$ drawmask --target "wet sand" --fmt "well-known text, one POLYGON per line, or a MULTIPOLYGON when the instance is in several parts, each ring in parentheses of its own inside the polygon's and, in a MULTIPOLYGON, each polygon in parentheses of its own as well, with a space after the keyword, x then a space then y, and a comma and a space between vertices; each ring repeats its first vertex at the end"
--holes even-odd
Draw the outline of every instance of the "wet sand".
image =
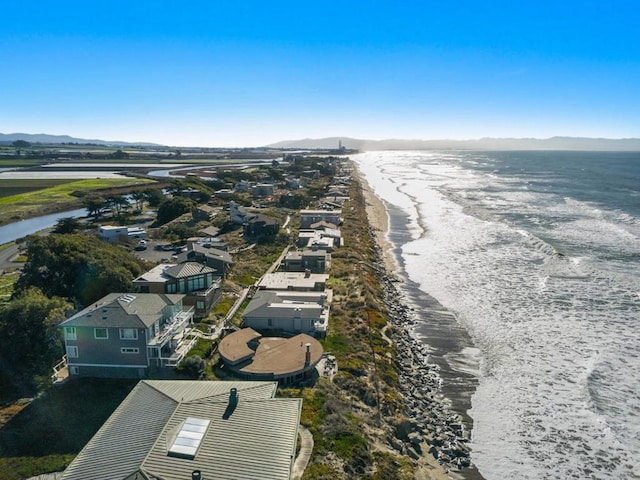
MULTIPOLYGON (((471 397, 477 385, 477 379, 470 368, 462 362, 457 366, 456 357, 463 358, 460 354, 463 350, 467 352, 474 348, 468 333, 457 321, 454 314, 446 310, 437 300, 420 290, 419 286, 407 278, 401 253, 401 246, 410 241, 411 237, 407 228, 408 218, 406 214, 396 207, 385 203, 376 196, 364 179, 360 176, 361 183, 367 207, 368 222, 375 233, 377 243, 381 251, 387 272, 400 281, 395 286, 403 298, 403 303, 410 308, 414 322, 410 332, 427 347, 429 363, 437 365, 442 382, 440 392, 445 398, 451 411, 459 415, 466 431, 471 433, 472 421, 467 412, 471 407, 471 397)), ((483 480, 482 475, 472 466, 459 471, 448 471, 450 478, 470 480, 483 480)), ((446 478, 445 470, 431 455, 427 454, 429 464, 439 467, 440 478, 446 478)))

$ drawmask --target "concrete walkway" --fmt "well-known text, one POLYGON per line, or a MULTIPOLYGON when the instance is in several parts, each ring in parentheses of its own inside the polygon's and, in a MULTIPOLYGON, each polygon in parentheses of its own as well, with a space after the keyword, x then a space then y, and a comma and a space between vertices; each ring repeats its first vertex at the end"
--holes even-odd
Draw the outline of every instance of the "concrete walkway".
POLYGON ((298 431, 300 438, 300 449, 293 466, 291 480, 300 480, 309 462, 313 449, 314 443, 312 435, 304 426, 300 425, 299 424, 298 431))

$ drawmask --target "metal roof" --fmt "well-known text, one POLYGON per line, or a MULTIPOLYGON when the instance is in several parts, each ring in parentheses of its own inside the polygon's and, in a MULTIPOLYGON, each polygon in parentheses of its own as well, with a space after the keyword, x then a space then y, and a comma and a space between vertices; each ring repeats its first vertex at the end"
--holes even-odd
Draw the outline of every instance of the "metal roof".
POLYGON ((238 405, 233 410, 227 401, 204 404, 195 402, 183 403, 178 406, 141 466, 141 470, 149 476, 165 480, 186 480, 193 470, 200 470, 204 479, 211 480, 286 480, 290 478, 295 452, 302 400, 286 398, 246 400, 240 391, 238 405), (167 445, 171 445, 175 432, 188 417, 207 418, 212 420, 193 460, 167 456, 167 445))
POLYGON ((164 273, 166 275, 175 278, 186 278, 202 274, 211 273, 215 273, 216 270, 208 266, 195 262, 185 262, 171 267, 165 270, 164 273))
POLYGON ((140 382, 109 418, 64 472, 62 480, 79 480, 108 478, 113 479, 122 479, 138 470, 165 425, 175 410, 177 402, 151 387, 144 382, 140 382))
POLYGON ((142 477, 182 480, 190 478, 192 470, 201 470, 205 479, 289 479, 296 444, 302 399, 274 399, 277 382, 181 381, 143 380, 132 391, 73 461, 63 474, 63 480, 108 479, 124 479, 140 471, 142 477), (210 420, 210 424, 193 459, 173 457, 167 454, 187 417, 210 420), (239 400, 235 408, 230 408, 229 395, 231 388, 237 388, 239 400))

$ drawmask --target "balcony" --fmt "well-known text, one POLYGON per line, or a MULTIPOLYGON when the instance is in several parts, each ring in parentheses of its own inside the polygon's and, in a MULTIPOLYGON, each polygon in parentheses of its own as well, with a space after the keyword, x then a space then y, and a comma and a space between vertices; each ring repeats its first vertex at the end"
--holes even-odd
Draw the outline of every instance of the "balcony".
POLYGON ((194 314, 194 306, 186 310, 179 312, 175 315, 170 323, 165 324, 160 332, 148 342, 148 347, 162 347, 172 339, 174 335, 185 329, 192 321, 194 314))

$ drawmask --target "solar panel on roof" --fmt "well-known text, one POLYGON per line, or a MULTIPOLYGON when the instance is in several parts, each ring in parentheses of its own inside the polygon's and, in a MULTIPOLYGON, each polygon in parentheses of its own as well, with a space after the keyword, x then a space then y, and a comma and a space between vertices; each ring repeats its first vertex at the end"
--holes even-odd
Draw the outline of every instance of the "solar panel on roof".
POLYGON ((187 417, 168 452, 170 456, 192 459, 194 458, 211 420, 187 417))

